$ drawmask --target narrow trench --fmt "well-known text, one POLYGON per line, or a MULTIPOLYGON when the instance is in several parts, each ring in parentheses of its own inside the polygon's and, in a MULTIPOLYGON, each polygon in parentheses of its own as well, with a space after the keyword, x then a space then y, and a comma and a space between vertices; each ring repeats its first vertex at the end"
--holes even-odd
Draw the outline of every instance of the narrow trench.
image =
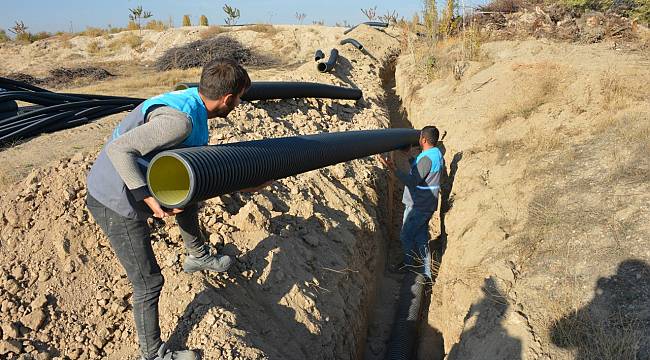
MULTIPOLYGON (((402 254, 399 237, 402 222, 403 208, 401 201, 403 189, 401 185, 394 176, 389 174, 387 196, 383 200, 381 212, 384 222, 385 242, 379 247, 381 260, 377 263, 375 293, 373 307, 370 311, 366 337, 366 342, 362 358, 366 360, 382 360, 386 358, 392 328, 398 303, 401 284, 404 275, 394 270, 396 265, 402 260, 402 254)), ((412 359, 422 359, 441 360, 445 358, 443 335, 427 323, 428 311, 431 298, 431 291, 425 291, 421 307, 421 317, 418 335, 423 335, 422 339, 416 339, 412 359), (420 344, 423 339, 428 344, 420 344)), ((396 53, 389 57, 380 71, 381 80, 386 95, 384 101, 389 114, 391 128, 414 128, 409 120, 400 98, 396 92, 396 82, 395 75, 397 59, 400 54, 396 53)), ((441 262, 441 253, 433 254, 434 259, 441 262)))

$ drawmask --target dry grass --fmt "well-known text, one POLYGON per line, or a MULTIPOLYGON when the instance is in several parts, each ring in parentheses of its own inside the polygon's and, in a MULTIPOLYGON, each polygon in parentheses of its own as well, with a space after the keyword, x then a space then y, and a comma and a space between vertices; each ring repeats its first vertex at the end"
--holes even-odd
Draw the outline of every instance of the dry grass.
POLYGON ((199 37, 202 39, 209 39, 214 37, 220 34, 225 33, 231 31, 229 28, 218 26, 209 26, 207 29, 203 30, 199 33, 199 37))
POLYGON ((79 33, 79 35, 93 37, 98 37, 103 35, 108 34, 108 30, 95 27, 87 27, 83 32, 79 33))
POLYGON ((135 49, 139 48, 142 44, 142 38, 137 35, 133 33, 128 33, 118 37, 116 37, 108 44, 108 48, 112 51, 117 51, 127 46, 131 48, 131 49, 135 49))
POLYGON ((606 70, 601 79, 601 85, 603 100, 603 108, 606 110, 618 110, 627 106, 627 97, 632 95, 627 90, 621 78, 613 70, 606 70))
POLYGON ((276 34, 280 31, 279 29, 270 24, 257 24, 245 27, 245 30, 250 30, 256 32, 265 34, 269 36, 272 36, 276 34))
POLYGON ((499 128, 512 119, 517 118, 527 119, 540 107, 551 100, 553 96, 556 92, 559 84, 560 72, 559 66, 555 64, 546 62, 541 63, 527 64, 523 64, 513 67, 513 70, 521 73, 517 81, 513 86, 513 100, 506 107, 498 109, 492 114, 488 123, 490 128, 495 129, 499 128))
POLYGON ((86 51, 91 55, 98 55, 101 51, 103 49, 101 45, 98 41, 94 40, 87 44, 86 51))

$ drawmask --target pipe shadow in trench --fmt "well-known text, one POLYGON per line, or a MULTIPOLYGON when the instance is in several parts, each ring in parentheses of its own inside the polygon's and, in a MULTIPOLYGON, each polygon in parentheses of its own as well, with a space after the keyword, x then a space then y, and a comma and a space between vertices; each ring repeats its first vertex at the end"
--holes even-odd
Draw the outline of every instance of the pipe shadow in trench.
MULTIPOLYGON (((347 309, 341 307, 339 293, 327 290, 341 287, 350 276, 359 276, 357 271, 337 271, 354 265, 341 262, 335 252, 327 251, 326 247, 335 246, 348 247, 352 245, 339 239, 362 230, 348 220, 348 214, 316 203, 313 211, 334 220, 336 226, 326 230, 315 215, 308 218, 286 214, 278 215, 272 219, 270 227, 271 235, 258 242, 253 249, 243 254, 230 243, 224 253, 238 256, 238 266, 254 273, 248 279, 233 269, 234 283, 228 283, 224 288, 217 288, 211 275, 203 275, 204 290, 196 295, 186 308, 168 339, 172 348, 186 348, 189 337, 213 307, 219 307, 235 315, 226 326, 237 329, 237 337, 249 347, 258 349, 269 359, 303 359, 313 355, 313 346, 322 346, 325 352, 329 343, 332 352, 342 348, 354 349, 358 339, 342 339, 348 344, 336 344, 336 332, 341 330, 325 324, 332 318, 344 316, 344 322, 354 315, 347 309), (315 307, 317 311, 296 311, 294 307, 287 305, 299 292, 310 299, 304 299, 306 308, 315 307), (316 236, 320 242, 316 245, 313 241, 301 240, 307 236, 316 236), (321 316, 317 319, 312 317, 313 312, 321 316), (297 246, 296 242, 301 242, 303 246, 297 246)), ((271 194, 273 203, 282 202, 276 195, 271 194)), ((289 209, 285 203, 281 208, 289 209)), ((366 261, 358 261, 362 266, 366 261)), ((218 322, 214 326, 224 326, 218 322)))

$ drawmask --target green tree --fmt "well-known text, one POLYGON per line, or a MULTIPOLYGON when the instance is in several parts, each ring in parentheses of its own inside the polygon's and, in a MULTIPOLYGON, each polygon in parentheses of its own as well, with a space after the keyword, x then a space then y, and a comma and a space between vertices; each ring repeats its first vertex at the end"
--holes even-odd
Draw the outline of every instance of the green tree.
POLYGON ((209 26, 208 19, 205 15, 201 15, 199 21, 199 25, 204 26, 209 26))
POLYGON ((190 18, 190 15, 187 14, 183 16, 182 22, 182 26, 192 26, 190 18))
POLYGON ((142 26, 142 19, 147 19, 151 17, 152 17, 152 13, 148 11, 144 11, 141 5, 137 7, 132 9, 129 8, 130 13, 129 16, 129 20, 137 24, 137 26, 141 34, 142 26))
POLYGON ((437 5, 435 0, 424 0, 424 23, 428 37, 432 40, 436 38, 438 25, 438 16, 437 5))
POLYGON ((227 17, 228 18, 224 19, 226 24, 229 25, 235 25, 237 21, 237 20, 240 16, 240 10, 236 8, 232 7, 227 4, 225 4, 222 10, 226 13, 227 17))
POLYGON ((455 13, 457 6, 456 0, 446 0, 446 5, 443 11, 442 16, 439 27, 439 33, 445 36, 449 36, 453 30, 455 19, 455 13))

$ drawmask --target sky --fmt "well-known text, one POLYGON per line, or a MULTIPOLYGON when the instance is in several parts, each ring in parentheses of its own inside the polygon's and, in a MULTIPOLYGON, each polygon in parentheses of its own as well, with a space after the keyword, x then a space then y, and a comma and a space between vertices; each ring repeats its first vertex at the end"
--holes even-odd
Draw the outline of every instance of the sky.
MULTIPOLYGON (((221 8, 226 3, 241 10, 241 16, 237 23, 257 23, 294 24, 298 23, 295 13, 307 14, 303 24, 310 24, 314 21, 324 20, 326 25, 333 25, 337 22, 342 23, 346 19, 351 25, 367 20, 360 9, 377 6, 377 14, 384 14, 388 11, 396 10, 400 15, 410 20, 415 12, 422 10, 422 0, 306 0, 235 0, 225 1, 185 0, 107 0, 102 1, 82 0, 24 0, 20 1, 0 0, 0 4, 5 4, 0 15, 0 29, 7 29, 13 26, 16 21, 22 21, 30 32, 82 31, 89 26, 106 28, 109 24, 114 27, 125 27, 128 21, 129 9, 142 5, 144 10, 152 12, 153 18, 167 23, 171 16, 174 26, 180 26, 183 14, 189 14, 193 24, 197 24, 199 16, 203 14, 208 17, 210 24, 216 25, 224 23, 225 14, 221 8)), ((487 0, 464 0, 465 7, 470 7, 483 3, 487 0)))

